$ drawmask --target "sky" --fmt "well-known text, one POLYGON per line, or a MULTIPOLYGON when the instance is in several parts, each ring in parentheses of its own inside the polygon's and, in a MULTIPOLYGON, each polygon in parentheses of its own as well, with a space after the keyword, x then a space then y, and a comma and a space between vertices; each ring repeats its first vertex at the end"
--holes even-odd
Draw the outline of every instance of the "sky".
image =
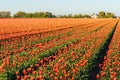
POLYGON ((0 0, 0 11, 11 11, 12 15, 13 14, 19 11, 32 12, 47 12, 45 11, 51 12, 56 15, 73 14, 80 14, 78 13, 85 14, 89 14, 98 13, 100 11, 112 12, 116 14, 114 15, 120 16, 120 0, 0 0))

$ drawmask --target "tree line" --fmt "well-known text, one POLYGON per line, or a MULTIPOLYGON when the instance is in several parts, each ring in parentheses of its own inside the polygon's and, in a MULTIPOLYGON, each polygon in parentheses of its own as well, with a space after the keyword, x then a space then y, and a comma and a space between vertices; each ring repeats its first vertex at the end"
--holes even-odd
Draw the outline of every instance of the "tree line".
MULTIPOLYGON (((40 12, 28 13, 21 11, 20 11, 16 13, 12 16, 11 17, 11 13, 8 11, 0 11, 0 18, 91 18, 92 15, 84 14, 77 14, 71 15, 73 14, 63 15, 54 15, 50 12, 40 12)), ((114 13, 101 11, 97 14, 97 18, 115 18, 115 17, 114 13)), ((93 15, 95 15, 94 13, 93 15)))
POLYGON ((101 11, 99 12, 99 16, 97 17, 102 18, 114 18, 115 17, 114 13, 101 11))

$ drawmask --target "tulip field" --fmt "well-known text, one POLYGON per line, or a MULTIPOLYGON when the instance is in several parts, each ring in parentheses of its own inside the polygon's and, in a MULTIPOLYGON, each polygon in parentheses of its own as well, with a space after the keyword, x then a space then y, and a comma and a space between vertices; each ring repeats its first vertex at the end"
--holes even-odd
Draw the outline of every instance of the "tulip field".
POLYGON ((120 80, 120 23, 119 19, 102 19, 104 18, 98 19, 86 19, 88 18, 83 19, 75 18, 77 19, 65 18, 67 19, 61 18, 53 18, 43 19, 45 18, 37 19, 19 19, 15 18, 17 19, 0 19, 0 80, 120 80))

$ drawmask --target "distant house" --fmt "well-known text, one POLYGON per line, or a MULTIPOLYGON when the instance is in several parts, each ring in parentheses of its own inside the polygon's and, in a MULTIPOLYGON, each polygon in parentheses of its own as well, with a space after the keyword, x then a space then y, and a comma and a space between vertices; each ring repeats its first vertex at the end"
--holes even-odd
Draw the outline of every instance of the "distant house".
POLYGON ((98 18, 98 14, 94 14, 90 16, 92 17, 90 18, 98 18))

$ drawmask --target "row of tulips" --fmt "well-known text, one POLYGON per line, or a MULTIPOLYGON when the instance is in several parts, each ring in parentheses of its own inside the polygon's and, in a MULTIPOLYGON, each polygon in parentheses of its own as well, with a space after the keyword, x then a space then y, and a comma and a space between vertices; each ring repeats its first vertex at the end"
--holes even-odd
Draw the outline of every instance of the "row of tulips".
POLYGON ((119 58, 120 54, 120 22, 119 22, 117 27, 116 28, 116 29, 112 38, 110 45, 108 47, 108 51, 107 51, 105 56, 104 57, 104 62, 100 64, 99 65, 100 72, 96 75, 96 78, 99 80, 120 80, 120 75, 119 77, 120 73, 120 56, 119 58))

